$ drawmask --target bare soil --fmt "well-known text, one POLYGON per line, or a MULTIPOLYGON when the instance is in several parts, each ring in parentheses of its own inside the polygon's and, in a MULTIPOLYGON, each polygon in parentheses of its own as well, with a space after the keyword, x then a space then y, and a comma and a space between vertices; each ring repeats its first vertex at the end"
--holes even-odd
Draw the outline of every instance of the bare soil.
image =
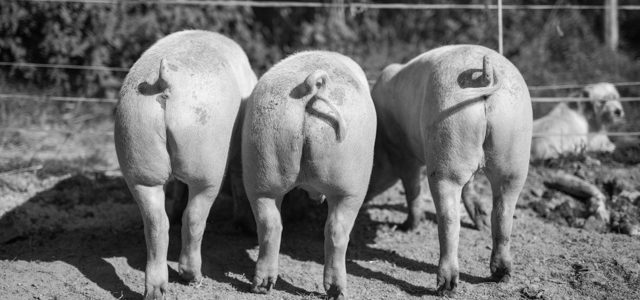
MULTIPOLYGON (((139 299, 144 289, 145 246, 141 218, 121 176, 115 171, 117 165, 110 136, 21 136, 0 138, 0 172, 33 165, 43 166, 39 170, 0 175, 0 299, 139 299)), ((523 192, 516 212, 512 243, 515 273, 510 284, 499 284, 488 281, 491 234, 471 228, 469 217, 463 216, 459 250, 460 280, 458 299, 640 299, 640 237, 611 232, 620 230, 619 222, 632 224, 639 222, 638 205, 629 193, 639 190, 640 166, 598 157, 599 161, 578 159, 532 166, 526 188, 523 192), (609 197, 608 204, 619 223, 592 228, 577 201, 543 186, 545 174, 560 169, 579 175, 603 189, 609 197), (568 201, 576 207, 568 210, 561 205, 568 201)), ((222 196, 214 206, 203 241, 203 271, 206 277, 201 286, 190 286, 182 282, 176 272, 180 245, 179 226, 172 226, 169 256, 170 276, 169 299, 317 299, 323 296, 322 275, 324 206, 313 208, 302 218, 285 224, 280 259, 280 277, 273 291, 268 296, 251 294, 249 288, 258 249, 256 238, 242 234, 230 224, 230 200, 222 196)), ((355 299, 400 299, 435 298, 435 283, 439 253, 434 209, 431 204, 426 221, 414 232, 402 232, 396 228, 406 218, 406 207, 401 188, 397 185, 364 205, 357 220, 347 255, 347 266, 350 296, 355 299)), ((486 180, 478 178, 474 188, 482 198, 490 197, 486 180)))

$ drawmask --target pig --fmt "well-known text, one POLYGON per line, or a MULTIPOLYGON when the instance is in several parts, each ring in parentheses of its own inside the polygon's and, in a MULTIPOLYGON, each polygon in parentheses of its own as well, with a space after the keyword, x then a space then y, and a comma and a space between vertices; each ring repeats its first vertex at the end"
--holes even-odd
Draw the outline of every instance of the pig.
POLYGON ((377 135, 371 193, 386 187, 400 179, 404 187, 410 212, 405 224, 409 227, 416 227, 424 215, 424 200, 420 196, 420 171, 425 168, 436 210, 440 253, 437 281, 437 290, 440 295, 453 295, 458 284, 459 270, 457 254, 460 226, 459 205, 461 197, 470 216, 477 210, 468 198, 468 186, 477 171, 483 170, 491 184, 493 196, 493 208, 491 219, 493 245, 490 263, 490 270, 494 279, 503 282, 509 281, 512 271, 512 260, 510 252, 510 237, 515 206, 527 176, 532 132, 532 106, 526 83, 516 67, 501 55, 485 47, 472 45, 452 45, 434 49, 418 56, 405 64, 392 64, 385 68, 373 88, 372 95, 379 123, 377 135))
POLYGON ((559 103, 546 115, 534 121, 533 126, 534 135, 531 148, 531 160, 535 161, 558 158, 562 155, 571 154, 576 154, 584 152, 605 152, 610 153, 615 150, 615 145, 608 139, 607 132, 610 127, 624 123, 625 119, 623 106, 619 100, 620 96, 614 85, 604 82, 586 86, 578 95, 591 101, 559 103))
POLYGON ((321 51, 307 51, 290 56, 277 64, 261 77, 247 103, 242 138, 242 159, 244 186, 257 224, 259 253, 251 290, 256 293, 268 293, 275 284, 278 273, 278 257, 282 228, 281 218, 279 210, 284 195, 295 187, 299 187, 307 191, 311 198, 321 202, 325 198, 328 206, 328 215, 325 226, 324 287, 330 299, 344 299, 348 296, 347 290, 345 258, 350 232, 367 190, 372 166, 376 127, 375 111, 364 72, 352 59, 337 53, 321 51))
POLYGON ((147 261, 145 271, 145 299, 163 299, 167 291, 168 281, 167 255, 169 222, 165 209, 165 198, 163 187, 173 176, 188 186, 188 202, 182 217, 182 246, 179 261, 179 273, 184 280, 196 282, 202 280, 200 247, 208 213, 219 191, 229 154, 230 142, 242 99, 249 96, 257 79, 242 48, 230 39, 217 33, 195 30, 187 30, 168 35, 146 50, 130 70, 123 83, 115 115, 115 146, 122 173, 142 215, 147 249, 147 261))

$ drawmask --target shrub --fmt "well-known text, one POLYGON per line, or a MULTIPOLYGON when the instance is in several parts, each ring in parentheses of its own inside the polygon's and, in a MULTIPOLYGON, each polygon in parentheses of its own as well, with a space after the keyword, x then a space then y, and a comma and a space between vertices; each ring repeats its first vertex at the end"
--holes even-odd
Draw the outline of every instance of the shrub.
MULTIPOLYGON (((403 62, 431 48, 452 43, 473 43, 497 49, 497 12, 477 10, 385 10, 345 11, 344 19, 332 17, 327 9, 301 8, 262 8, 128 3, 124 1, 113 4, 49 3, 6 0, 0 4, 0 61, 32 62, 58 64, 99 65, 128 68, 153 43, 165 35, 184 29, 203 29, 221 32, 235 40, 245 49, 258 75, 287 55, 305 49, 325 49, 339 51, 353 58, 362 65, 370 79, 374 79, 383 67, 392 62, 403 62)), ((504 13, 505 35, 505 54, 519 68, 530 85, 608 81, 637 81, 640 77, 640 63, 631 57, 637 54, 639 40, 622 40, 623 51, 614 53, 604 47, 600 39, 602 11, 556 11, 508 10, 504 13)), ((115 97, 125 72, 15 67, 0 67, 0 87, 4 90, 32 89, 50 94, 115 97)), ((640 20, 640 14, 626 11, 620 14, 623 24, 632 24, 634 20, 640 20)), ((564 0, 562 4, 603 4, 598 0, 564 0)), ((634 37, 639 30, 624 27, 622 37, 634 37)), ((532 1, 516 0, 509 3, 550 4, 550 1, 536 0, 532 1)), ((622 89, 623 95, 637 94, 640 89, 622 89)), ((487 0, 468 0, 457 3, 487 3, 487 0)), ((452 1, 428 1, 424 3, 448 3, 452 1)), ((553 95, 555 91, 540 95, 553 95)))

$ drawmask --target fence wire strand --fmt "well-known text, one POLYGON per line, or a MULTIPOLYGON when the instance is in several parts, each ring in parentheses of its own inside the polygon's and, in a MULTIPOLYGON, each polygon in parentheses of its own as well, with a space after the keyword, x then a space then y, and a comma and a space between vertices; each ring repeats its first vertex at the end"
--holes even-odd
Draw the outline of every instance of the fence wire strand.
POLYGON ((85 65, 56 64, 39 63, 21 62, 0 62, 0 66, 17 67, 47 68, 58 69, 65 69, 88 70, 106 71, 115 72, 128 72, 130 68, 112 67, 93 65, 89 66, 85 65))
MULTIPOLYGON (((72 130, 54 129, 42 129, 28 128, 30 129, 11 127, 0 127, 0 133, 4 132, 15 133, 36 133, 47 134, 54 133, 68 135, 98 135, 113 136, 113 131, 106 131, 88 130, 84 131, 80 130, 76 131, 72 130)), ((605 135, 611 137, 640 136, 640 132, 594 132, 585 134, 579 133, 557 133, 533 134, 532 137, 534 138, 555 137, 553 136, 561 137, 584 136, 588 136, 588 137, 605 135)))
POLYGON ((84 130, 72 130, 56 129, 34 128, 28 128, 6 127, 0 127, 0 132, 19 133, 34 133, 49 134, 54 133, 68 135, 100 135, 113 136, 113 131, 84 130))
MULTIPOLYGON (((595 84, 596 83, 592 83, 588 84, 564 84, 554 85, 534 86, 530 86, 528 87, 530 91, 552 90, 563 89, 576 89, 585 87, 589 85, 595 84)), ((624 87, 633 86, 640 86, 640 82, 618 82, 616 83, 610 83, 612 84, 619 87, 624 86, 624 87)))
MULTIPOLYGON (((301 8, 340 8, 362 10, 370 9, 425 10, 442 10, 453 9, 484 10, 488 9, 495 10, 499 9, 497 4, 429 4, 407 3, 328 3, 304 1, 276 1, 272 2, 250 1, 231 1, 209 0, 183 0, 179 1, 171 0, 160 1, 140 0, 29 0, 17 0, 24 2, 55 3, 109 4, 137 4, 160 5, 188 5, 211 6, 235 6, 258 7, 267 7, 280 8, 284 7, 301 8)), ((502 5, 502 9, 507 10, 555 10, 559 9, 566 10, 604 10, 606 6, 602 5, 579 5, 565 4, 555 5, 533 4, 513 4, 509 5, 502 5)), ((640 10, 640 5, 620 5, 617 9, 624 10, 640 10)))
MULTIPOLYGON (((80 97, 57 96, 39 95, 17 94, 0 94, 0 101, 24 100, 41 101, 73 102, 105 103, 117 103, 118 99, 114 98, 102 98, 80 97)), ((595 100, 590 98, 556 97, 532 97, 530 102, 537 103, 549 103, 572 102, 590 102, 595 100)), ((622 97, 617 100, 621 102, 633 102, 640 101, 640 97, 622 97)))
MULTIPOLYGON (((582 98, 562 97, 532 97, 531 99, 533 103, 549 103, 572 102, 591 102, 595 99, 580 97, 582 98)), ((640 101, 640 97, 623 97, 615 100, 622 102, 633 102, 640 101)))
MULTIPOLYGON (((163 0, 159 1, 141 0, 14 0, 20 2, 49 3, 64 3, 114 5, 118 4, 129 5, 139 4, 152 5, 179 5, 222 6, 264 7, 279 8, 341 8, 362 11, 368 9, 425 10, 444 10, 455 9, 478 10, 497 10, 499 6, 495 4, 430 4, 408 3, 329 3, 306 1, 276 1, 270 2, 252 1, 191 0, 163 0)), ((15 100, 55 101, 60 102, 118 103, 116 98, 103 98, 13 94, 0 94, 0 101, 15 100)), ((0 62, 0 66, 9 67, 19 67, 65 69, 116 72, 128 72, 130 68, 88 65, 54 64, 23 62, 0 62)), ((558 5, 530 4, 509 4, 500 6, 504 10, 604 10, 606 5, 582 5, 562 4, 558 5)), ((81 131, 50 129, 30 129, 10 127, 0 127, 0 132, 30 132, 72 134, 84 134, 113 135, 112 131, 81 131)), ((532 97, 533 103, 582 102, 593 101, 592 99, 586 98, 556 97, 532 97)), ((583 88, 589 84, 559 84, 561 85, 530 86, 529 91, 535 91, 583 88)), ((640 136, 640 132, 611 132, 609 133, 589 133, 588 136, 604 134, 608 136, 640 136)), ((619 5, 618 10, 640 10, 640 5, 619 5)), ((585 135, 581 134, 533 134, 534 137, 585 135)), ((640 86, 640 82, 620 82, 611 84, 618 86, 640 86)), ((618 100, 625 102, 640 101, 640 97, 626 97, 618 100)))
POLYGON ((588 137, 605 135, 611 137, 615 137, 636 136, 640 136, 640 132, 591 132, 586 134, 578 133, 555 133, 533 134, 532 137, 534 138, 555 137, 553 136, 562 137, 588 136, 588 137))
MULTIPOLYGON (((59 64, 34 63, 28 62, 0 62, 0 66, 11 67, 25 67, 42 68, 65 69, 90 70, 118 72, 126 72, 130 71, 130 68, 118 67, 111 67, 96 65, 81 65, 59 64)), ((582 88, 596 83, 587 83, 585 84, 563 84, 553 85, 531 86, 527 87, 531 91, 555 90, 564 89, 575 89, 582 88)), ((608 82, 618 87, 622 86, 626 87, 633 86, 640 86, 640 81, 635 82, 608 82)), ((376 80, 369 80, 369 84, 371 85, 375 84, 376 80)))
POLYGON ((101 98, 79 97, 56 96, 38 95, 16 94, 0 94, 0 101, 19 100, 19 99, 41 101, 47 101, 70 102, 79 102, 102 103, 117 103, 117 99, 113 98, 101 98))

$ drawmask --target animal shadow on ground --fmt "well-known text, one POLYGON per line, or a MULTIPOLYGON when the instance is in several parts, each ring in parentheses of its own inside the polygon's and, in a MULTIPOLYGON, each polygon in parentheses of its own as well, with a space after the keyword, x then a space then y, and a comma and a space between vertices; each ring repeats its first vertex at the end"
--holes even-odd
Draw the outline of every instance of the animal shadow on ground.
MULTIPOLYGON (((141 297, 140 293, 133 290, 128 286, 108 258, 124 257, 128 265, 137 270, 144 272, 146 260, 146 249, 142 223, 137 207, 129 193, 122 177, 111 177, 96 173, 75 175, 59 182, 51 188, 38 193, 21 206, 8 213, 0 219, 2 226, 30 228, 10 239, 1 241, 0 260, 17 260, 47 262, 61 261, 76 268, 88 279, 117 298, 131 299, 141 297), (41 226, 24 226, 26 220, 40 224, 40 218, 54 221, 41 226), (38 208, 50 215, 33 217, 28 214, 38 208), (120 208, 109 215, 110 207, 120 208), (120 215, 123 209, 129 213, 124 216, 120 215)), ((210 215, 202 246, 203 263, 202 270, 204 275, 217 282, 227 283, 240 292, 249 293, 255 265, 247 250, 257 248, 256 237, 244 234, 234 228, 231 221, 232 202, 228 197, 218 197, 210 215), (246 280, 239 279, 229 273, 244 274, 246 280)), ((412 284, 387 274, 369 269, 353 261, 383 260, 402 268, 436 274, 438 266, 400 256, 395 251, 373 248, 379 226, 389 226, 372 220, 361 210, 355 225, 347 254, 347 272, 355 276, 392 284, 412 295, 434 295, 436 290, 412 284)), ((323 264, 323 230, 327 211, 326 204, 310 206, 298 219, 285 218, 285 222, 280 253, 299 261, 308 261, 323 264)), ((168 261, 178 261, 180 250, 180 225, 171 225, 168 261)), ((275 289, 294 295, 302 294, 320 296, 318 292, 308 291, 280 277, 275 289)), ((461 273, 460 280, 471 283, 482 283, 488 279, 461 273)), ((181 282, 178 273, 170 266, 169 282, 181 282)), ((123 275, 124 276, 141 276, 132 280, 143 287, 144 275, 123 275)), ((392 209, 407 210, 399 207, 388 207, 392 209)), ((172 207, 168 200, 167 207, 172 207)))
MULTIPOLYGON (((375 209, 373 208, 381 209, 397 211, 407 213, 407 209, 406 205, 396 204, 382 204, 384 205, 376 204, 371 204, 366 207, 368 209, 375 209)), ((430 222, 437 226, 437 217, 435 213, 429 211, 425 211, 424 214, 425 221, 430 222)), ((478 230, 473 224, 463 220, 461 220, 461 227, 473 230, 478 230)), ((379 222, 369 220, 373 223, 381 225, 394 226, 397 228, 403 223, 379 222)), ((484 198, 479 201, 491 201, 491 199, 484 199, 484 198)))
MULTIPOLYGON (((126 299, 140 297, 139 293, 132 291, 117 274, 115 268, 104 258, 123 256, 136 268, 144 270, 145 258, 145 247, 141 221, 133 221, 135 228, 125 228, 113 229, 110 223, 96 224, 106 220, 96 217, 98 211, 124 205, 137 210, 122 178, 105 176, 96 174, 91 175, 79 174, 60 181, 52 188, 39 192, 19 207, 4 215, 0 221, 3 227, 18 233, 8 239, 3 240, 0 249, 0 260, 20 260, 40 262, 50 262, 61 261, 75 267, 88 279, 94 282, 101 288, 109 292, 116 298, 121 297, 126 299)), ((111 215, 116 223, 119 218, 127 219, 115 213, 111 215)))

